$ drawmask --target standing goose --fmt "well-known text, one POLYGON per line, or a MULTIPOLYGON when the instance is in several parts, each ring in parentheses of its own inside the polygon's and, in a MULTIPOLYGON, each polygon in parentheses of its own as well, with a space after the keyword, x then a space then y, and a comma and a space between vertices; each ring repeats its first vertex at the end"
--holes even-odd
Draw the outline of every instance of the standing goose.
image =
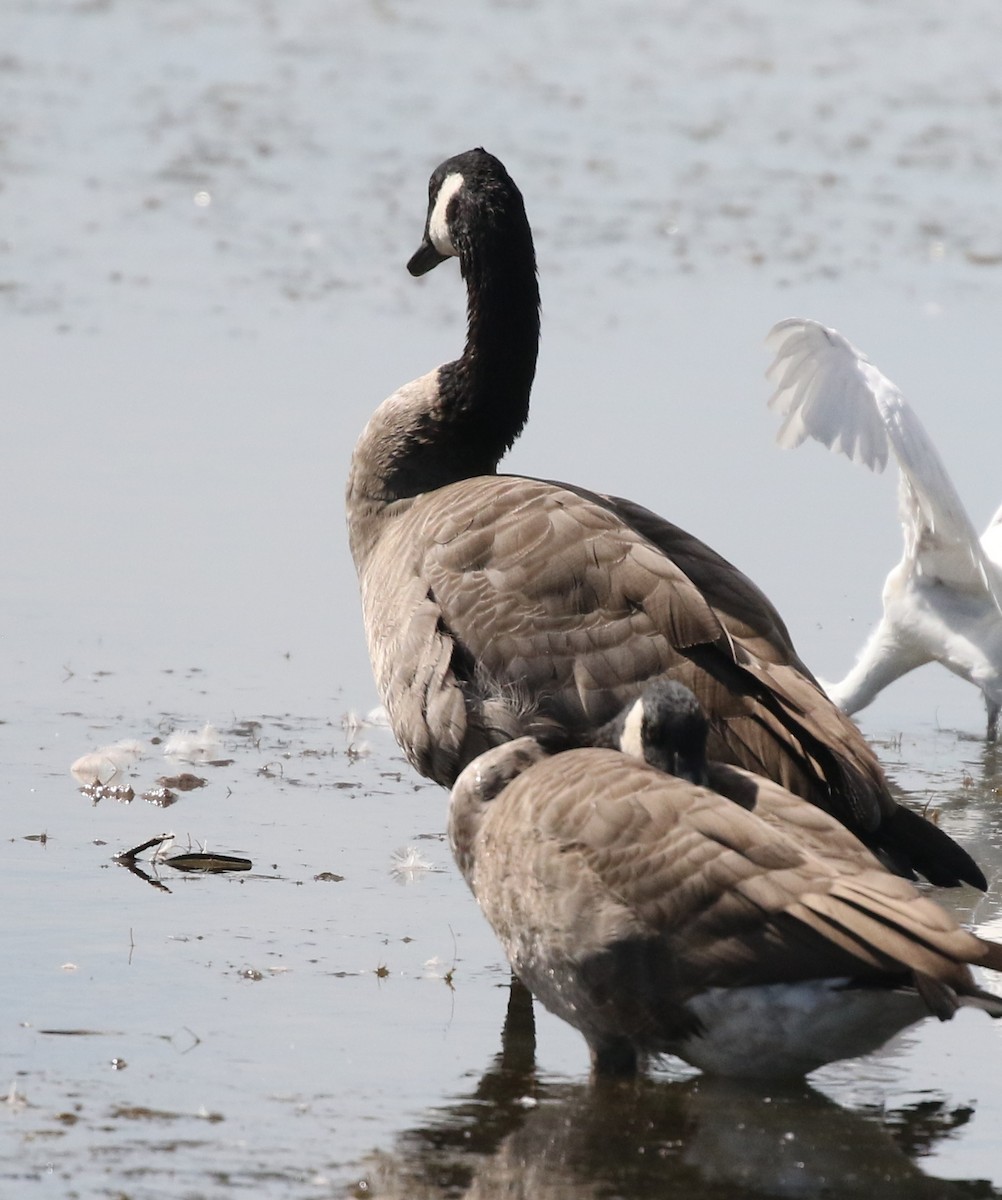
POLYGON ((518 976, 544 1005, 584 1034, 596 1073, 630 1074, 650 1055, 673 1054, 709 1073, 750 1078, 801 1076, 829 1062, 870 1053, 903 1028, 931 1015, 947 1021, 963 1005, 1002 1017, 1002 999, 977 988, 970 964, 1002 971, 1002 947, 963 930, 939 905, 884 868, 852 834, 816 808, 802 826, 797 817, 811 807, 764 779, 738 802, 660 768, 678 764, 697 777, 707 776, 698 707, 685 688, 645 696, 640 702, 640 747, 659 767, 606 748, 582 748, 549 756, 537 740, 526 736, 484 753, 462 771, 450 795, 449 838, 457 863, 518 976))
POLYGON ((904 555, 888 576, 883 589, 883 616, 845 679, 825 687, 834 702, 850 715, 866 707, 882 689, 914 668, 936 661, 981 689, 987 710, 987 740, 996 740, 1002 696, 1002 508, 998 509, 980 540, 932 441, 897 387, 856 347, 836 331, 811 320, 787 319, 775 325, 766 342, 777 355, 767 374, 778 387, 769 404, 784 417, 778 437, 781 446, 796 447, 810 436, 873 470, 884 470, 889 448, 899 463, 899 508, 904 537, 904 555))
POLYGON ((837 816, 905 873, 915 870, 944 887, 965 881, 984 888, 984 876, 966 853, 935 826, 893 800, 875 756, 857 729, 828 699, 797 655, 777 610, 741 572, 695 538, 634 503, 563 484, 497 473, 497 465, 527 420, 539 338, 539 300, 533 243, 521 195, 501 163, 481 148, 445 160, 431 176, 424 240, 407 267, 418 276, 451 256, 458 257, 468 296, 468 336, 462 356, 401 387, 375 411, 355 446, 347 488, 348 533, 359 580, 371 663, 396 738, 417 771, 449 787, 465 765, 486 749, 522 735, 538 736, 550 749, 585 743, 653 678, 667 673, 690 686, 711 718, 711 754, 764 774, 837 816))

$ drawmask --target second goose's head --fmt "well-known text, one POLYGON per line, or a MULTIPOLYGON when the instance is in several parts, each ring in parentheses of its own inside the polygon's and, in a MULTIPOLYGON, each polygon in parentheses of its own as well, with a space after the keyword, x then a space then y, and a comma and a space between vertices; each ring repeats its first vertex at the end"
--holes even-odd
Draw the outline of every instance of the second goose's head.
POLYGON ((643 759, 659 769, 695 784, 705 785, 707 781, 706 748, 709 721, 691 690, 677 681, 661 678, 649 684, 635 702, 621 715, 617 741, 620 749, 630 756, 643 759))

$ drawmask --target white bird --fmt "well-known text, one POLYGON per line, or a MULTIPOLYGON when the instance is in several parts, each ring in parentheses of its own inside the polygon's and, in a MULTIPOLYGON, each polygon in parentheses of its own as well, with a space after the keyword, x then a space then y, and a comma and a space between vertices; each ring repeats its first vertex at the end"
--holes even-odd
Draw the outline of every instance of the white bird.
POLYGON ((904 537, 904 556, 888 575, 883 591, 884 616, 861 651, 855 665, 840 682, 824 685, 833 701, 849 715, 866 707, 883 688, 915 668, 935 660, 981 689, 987 707, 987 740, 996 740, 1002 696, 1002 506, 980 539, 932 441, 899 390, 869 359, 838 332, 813 321, 793 317, 776 324, 765 341, 776 356, 766 375, 778 387, 768 404, 784 418, 777 439, 783 447, 796 447, 810 437, 875 471, 883 470, 890 450, 900 470, 899 508, 904 537))

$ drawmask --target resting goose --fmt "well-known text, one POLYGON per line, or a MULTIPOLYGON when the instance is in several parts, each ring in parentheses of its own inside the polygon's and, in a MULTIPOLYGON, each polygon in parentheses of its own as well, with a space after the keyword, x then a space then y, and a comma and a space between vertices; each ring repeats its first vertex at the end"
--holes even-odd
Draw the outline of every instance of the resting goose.
POLYGON ((829 700, 797 655, 781 617, 759 589, 733 566, 695 538, 635 503, 569 485, 497 473, 497 465, 527 420, 539 338, 539 300, 533 243, 521 195, 501 163, 481 148, 445 160, 431 176, 424 239, 407 266, 415 276, 457 256, 468 293, 468 336, 462 356, 401 387, 376 410, 355 445, 347 488, 349 538, 360 584, 364 620, 376 684, 398 741, 416 770, 448 787, 471 759, 493 746, 523 735, 537 736, 551 749, 585 743, 653 678, 667 673, 690 686, 710 716, 712 755, 767 775, 836 816, 908 874, 914 869, 944 887, 966 881, 984 888, 984 876, 966 853, 935 826, 892 799, 877 759, 853 723, 829 700))
POLYGON ((752 788, 741 803, 660 768, 680 763, 697 778, 720 779, 702 758, 703 725, 691 693, 668 689, 634 702, 633 730, 627 720, 622 744, 639 732, 641 750, 659 766, 607 748, 583 748, 549 756, 537 740, 526 736, 486 752, 464 769, 452 790, 448 829, 456 862, 518 975, 544 1005, 584 1034, 596 1073, 630 1074, 650 1055, 672 1054, 711 1074, 751 1078, 801 1076, 829 1062, 872 1052, 897 1032, 930 1015, 946 1021, 963 1005, 1002 1017, 1002 999, 977 988, 969 964, 1002 970, 1002 947, 963 930, 943 908, 885 869, 843 826, 770 782, 735 773, 752 788))
POLYGON ((883 589, 883 618, 863 648, 854 667, 840 682, 824 686, 835 703, 849 715, 866 707, 885 687, 914 668, 936 661, 981 689, 987 710, 987 740, 996 740, 1002 696, 1002 506, 995 514, 980 540, 932 441, 897 387, 856 347, 836 331, 811 320, 787 319, 774 326, 766 341, 776 356, 767 374, 778 387, 769 405, 784 417, 777 441, 785 447, 797 447, 809 436, 873 470, 883 471, 890 449, 899 464, 899 509, 904 537, 904 555, 888 576, 883 589))

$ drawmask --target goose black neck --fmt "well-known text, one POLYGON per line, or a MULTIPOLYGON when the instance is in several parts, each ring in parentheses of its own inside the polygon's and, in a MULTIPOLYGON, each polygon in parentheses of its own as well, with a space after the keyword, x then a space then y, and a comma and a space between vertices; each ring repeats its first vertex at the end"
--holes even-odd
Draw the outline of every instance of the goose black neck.
POLYGON ((534 250, 528 225, 522 214, 522 222, 502 230, 492 230, 493 238, 460 248, 460 267, 467 286, 468 333, 463 355, 439 370, 439 404, 433 418, 439 424, 434 441, 443 448, 442 470, 456 478, 494 473, 499 461, 521 432, 528 417, 530 393, 536 367, 540 329, 539 298, 534 250))
POLYGON ((412 497, 472 477, 494 474, 502 456, 511 446, 527 420, 539 342, 539 296, 532 236, 517 191, 515 203, 499 207, 466 236, 458 232, 455 241, 467 290, 468 330, 464 354, 419 382, 421 388, 402 411, 390 401, 383 420, 370 430, 370 440, 362 451, 356 450, 356 465, 349 487, 383 501, 412 497))

